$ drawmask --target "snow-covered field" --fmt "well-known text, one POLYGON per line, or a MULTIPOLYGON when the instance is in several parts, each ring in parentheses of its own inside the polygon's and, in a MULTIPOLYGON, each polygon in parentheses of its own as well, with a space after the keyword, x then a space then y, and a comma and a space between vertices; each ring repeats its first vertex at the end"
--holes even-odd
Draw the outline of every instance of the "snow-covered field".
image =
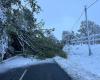
POLYGON ((90 72, 99 76, 100 76, 100 45, 91 45, 91 48, 92 54, 93 55, 89 56, 88 47, 87 45, 81 45, 83 46, 80 45, 78 46, 71 46, 72 50, 71 48, 70 53, 71 54, 73 55, 69 55, 69 60, 70 58, 71 62, 73 62, 80 66, 86 70, 90 72))
POLYGON ((100 80, 100 45, 91 45, 92 54, 94 55, 88 56, 88 47, 89 46, 85 45, 80 46, 82 45, 67 46, 67 44, 64 48, 64 52, 65 50, 68 54, 68 58, 67 60, 62 58, 58 57, 55 58, 56 62, 69 74, 73 77, 74 77, 75 80, 100 80))

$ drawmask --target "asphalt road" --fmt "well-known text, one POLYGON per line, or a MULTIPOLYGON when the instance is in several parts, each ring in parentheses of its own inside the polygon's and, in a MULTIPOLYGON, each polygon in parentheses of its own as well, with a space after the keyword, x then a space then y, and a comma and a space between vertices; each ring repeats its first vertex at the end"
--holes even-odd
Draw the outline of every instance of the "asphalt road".
MULTIPOLYGON (((53 63, 47 63, 49 64, 44 64, 36 65, 28 67, 27 68, 28 70, 23 79, 24 80, 72 80, 67 73, 64 72, 57 64, 53 63)), ((10 70, 5 73, 0 74, 0 80, 19 80, 20 77, 26 68, 18 68, 10 70)))

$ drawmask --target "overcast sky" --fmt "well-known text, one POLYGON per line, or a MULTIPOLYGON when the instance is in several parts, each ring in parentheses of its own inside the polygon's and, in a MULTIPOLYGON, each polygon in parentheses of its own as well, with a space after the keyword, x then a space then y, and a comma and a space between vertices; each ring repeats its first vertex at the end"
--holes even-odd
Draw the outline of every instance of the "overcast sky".
MULTIPOLYGON (((74 24, 77 19, 81 14, 82 10, 83 12, 84 6, 85 4, 89 5, 95 1, 96 0, 37 0, 39 5, 41 6, 42 10, 40 14, 39 15, 39 19, 43 19, 45 22, 45 26, 48 28, 55 28, 55 30, 54 35, 58 38, 56 39, 61 39, 62 33, 62 31, 68 30, 66 31, 72 31, 73 24, 74 24)), ((96 4, 91 7, 88 11, 88 19, 95 22, 96 23, 100 25, 100 2, 99 0, 96 4)), ((74 26, 73 31, 77 31, 77 28, 78 30, 81 21, 85 19, 84 16, 83 16, 80 21, 80 22, 76 23, 78 24, 74 26)))

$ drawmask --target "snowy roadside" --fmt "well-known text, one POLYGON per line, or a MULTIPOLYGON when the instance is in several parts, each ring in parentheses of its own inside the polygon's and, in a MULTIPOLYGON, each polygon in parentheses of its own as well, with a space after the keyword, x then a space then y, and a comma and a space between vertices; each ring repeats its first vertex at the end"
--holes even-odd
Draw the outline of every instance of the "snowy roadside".
POLYGON ((53 58, 55 59, 55 60, 61 68, 65 70, 70 76, 74 78, 74 80, 100 80, 100 45, 91 45, 91 49, 93 54, 94 55, 88 56, 88 46, 86 45, 81 45, 83 46, 79 45, 76 45, 72 46, 66 46, 64 47, 64 51, 68 52, 68 59, 65 59, 58 57, 53 58))
POLYGON ((26 66, 34 65, 46 63, 54 63, 53 59, 48 59, 42 60, 29 57, 31 58, 25 58, 21 56, 16 56, 11 58, 10 58, 6 60, 2 63, 0 65, 0 73, 2 73, 8 70, 15 68, 26 66))
POLYGON ((69 53, 69 58, 70 62, 73 62, 80 66, 87 71, 92 73, 93 74, 100 76, 100 45, 98 44, 99 45, 95 44, 97 45, 91 45, 91 48, 92 54, 90 57, 88 51, 88 47, 89 46, 85 45, 80 46, 82 45, 71 46, 70 55, 69 53))
POLYGON ((65 59, 60 57, 55 57, 54 59, 57 64, 67 73, 74 79, 72 80, 100 80, 100 77, 87 71, 82 68, 80 68, 82 67, 74 63, 71 63, 70 60, 65 59))

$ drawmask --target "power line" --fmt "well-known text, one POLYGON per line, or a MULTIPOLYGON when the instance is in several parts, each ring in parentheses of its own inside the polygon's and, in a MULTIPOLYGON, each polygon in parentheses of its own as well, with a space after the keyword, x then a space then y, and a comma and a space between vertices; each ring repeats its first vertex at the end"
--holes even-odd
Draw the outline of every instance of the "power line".
POLYGON ((73 29, 75 26, 80 20, 84 13, 84 9, 81 14, 78 18, 73 25, 71 30, 73 30, 73 29))
POLYGON ((96 0, 86 8, 88 9, 93 6, 93 5, 99 1, 100 0, 96 0))
MULTIPOLYGON (((84 9, 81 14, 78 18, 73 25, 71 30, 73 30, 75 26, 80 20, 83 15, 84 15, 84 9)), ((93 6, 93 5, 99 1, 100 0, 97 0, 95 1, 86 8, 88 9, 93 6)))

